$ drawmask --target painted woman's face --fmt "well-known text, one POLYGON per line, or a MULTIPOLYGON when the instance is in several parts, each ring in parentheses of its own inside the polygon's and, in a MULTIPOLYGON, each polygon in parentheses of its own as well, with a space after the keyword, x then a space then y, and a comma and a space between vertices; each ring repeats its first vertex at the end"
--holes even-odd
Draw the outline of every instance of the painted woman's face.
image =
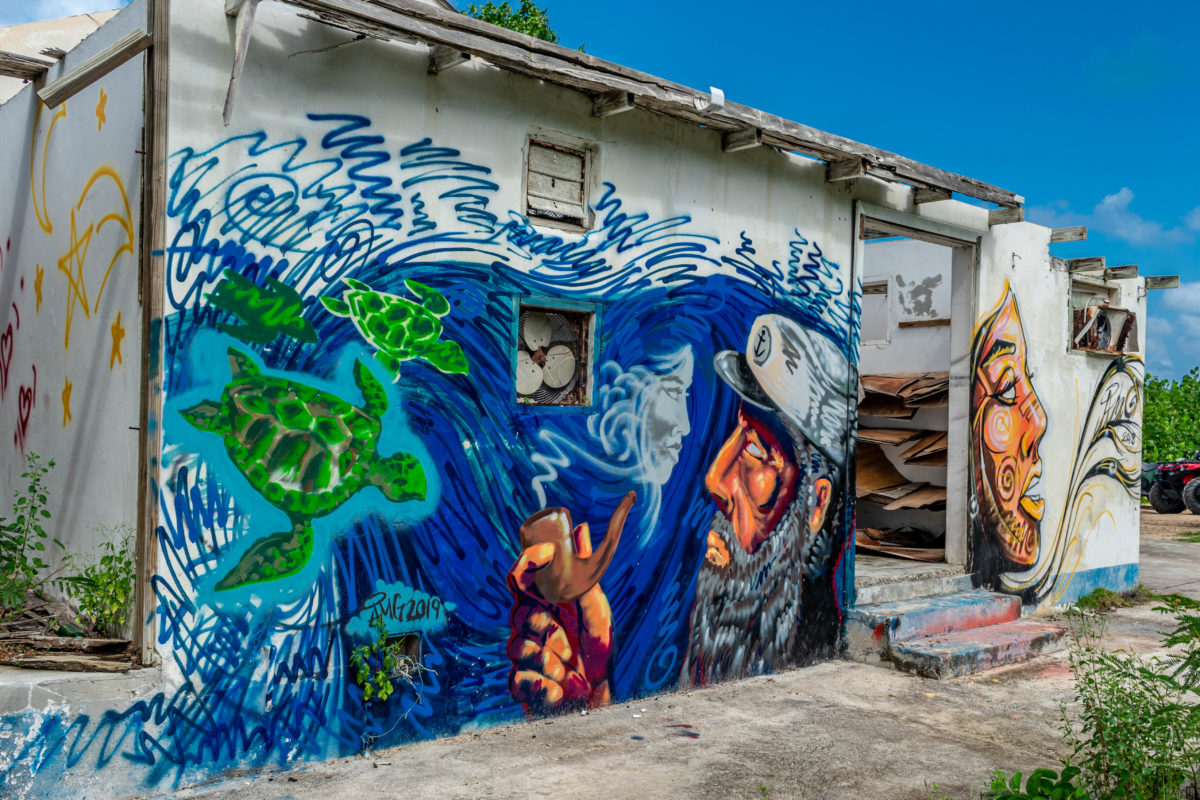
POLYGON ((748 553, 753 552, 771 533, 794 498, 799 471, 789 447, 783 445, 763 422, 743 410, 739 411, 737 425, 720 449, 709 468, 706 478, 706 486, 720 509, 731 522, 740 545, 748 553))
POLYGON ((664 376, 653 390, 646 412, 645 433, 647 440, 646 455, 648 462, 645 474, 648 482, 662 485, 666 482, 680 457, 684 437, 691 432, 688 416, 687 397, 692 375, 679 372, 664 376))
POLYGON ((1040 540, 1039 533, 1045 505, 1042 489, 1042 462, 1038 449, 1047 429, 1047 418, 1031 381, 1027 360, 1027 348, 1016 300, 1011 291, 1007 291, 985 327, 977 337, 971 409, 974 457, 974 476, 981 519, 1006 559, 1022 568, 1032 566, 1037 560, 1040 540))

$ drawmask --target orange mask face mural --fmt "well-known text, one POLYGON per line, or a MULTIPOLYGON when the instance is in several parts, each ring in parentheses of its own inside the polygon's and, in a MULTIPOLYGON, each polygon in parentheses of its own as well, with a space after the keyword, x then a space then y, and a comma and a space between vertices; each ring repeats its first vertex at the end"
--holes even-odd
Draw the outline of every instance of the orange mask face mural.
MULTIPOLYGON (((1047 418, 1033 385, 1027 361, 1027 347, 1016 299, 1007 285, 999 304, 981 320, 973 340, 973 380, 971 402, 972 436, 972 477, 974 485, 973 524, 979 531, 975 546, 995 548, 1010 568, 1025 569, 1036 563, 1040 542, 1040 526, 1045 506, 1042 488, 1042 461, 1038 449, 1047 429, 1047 418)), ((986 553, 976 553, 976 560, 987 559, 986 553)))
POLYGON ((737 425, 724 443, 710 466, 706 476, 706 486, 722 513, 731 521, 739 544, 745 552, 752 553, 770 534, 794 498, 798 473, 791 447, 781 442, 763 421, 749 414, 744 408, 739 411, 737 425))

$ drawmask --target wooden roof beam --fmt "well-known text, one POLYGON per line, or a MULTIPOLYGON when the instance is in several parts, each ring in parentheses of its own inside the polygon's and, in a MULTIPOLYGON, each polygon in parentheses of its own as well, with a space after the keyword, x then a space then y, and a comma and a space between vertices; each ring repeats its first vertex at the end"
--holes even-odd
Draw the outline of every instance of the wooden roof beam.
POLYGON ((1087 227, 1082 226, 1076 226, 1051 229, 1050 243, 1057 243, 1077 241, 1086 241, 1087 237, 1087 227))
POLYGON ((1003 208, 989 209, 988 220, 989 227, 997 225, 1008 224, 1023 222, 1025 216, 1023 207, 1014 207, 1010 208, 1002 207, 1003 208))
POLYGON ((871 174, 920 186, 950 191, 1008 207, 1024 205, 1024 197, 990 184, 936 168, 727 100, 718 109, 711 92, 702 92, 586 54, 502 28, 416 0, 282 0, 291 5, 317 15, 323 22, 372 36, 447 46, 477 56, 496 66, 594 95, 622 91, 632 94, 637 106, 726 132, 756 128, 762 131, 763 143, 830 162, 859 157, 869 162, 871 174))
POLYGON ((728 132, 723 135, 722 144, 723 151, 729 153, 758 147, 762 145, 762 131, 756 128, 748 128, 738 131, 728 132))
POLYGON ((1180 286, 1180 278, 1177 274, 1167 276, 1147 276, 1145 279, 1145 285, 1147 290, 1175 289, 1180 286))
POLYGON ((932 202, 937 202, 952 199, 952 193, 944 190, 925 188, 916 188, 913 195, 913 200, 916 205, 932 202))
POLYGON ((32 81, 44 75, 53 63, 6 51, 0 51, 0 76, 32 81))
POLYGON ((1106 266, 1105 257, 1083 257, 1085 258, 1066 259, 1067 268, 1070 273, 1085 272, 1099 272, 1104 270, 1106 266))
POLYGON ((635 106, 633 93, 625 91, 612 91, 596 95, 593 100, 593 117, 604 118, 632 110, 635 106))
POLYGON ((151 37, 146 31, 134 30, 116 42, 70 70, 38 91, 38 96, 48 108, 54 108, 105 75, 116 69, 148 48, 151 43, 151 37))

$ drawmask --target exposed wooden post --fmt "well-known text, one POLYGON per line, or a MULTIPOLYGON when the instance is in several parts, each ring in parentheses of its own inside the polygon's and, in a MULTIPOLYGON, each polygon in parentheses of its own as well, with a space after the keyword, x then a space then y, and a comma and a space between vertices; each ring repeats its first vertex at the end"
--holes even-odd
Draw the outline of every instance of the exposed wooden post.
POLYGON ((222 115, 223 123, 227 128, 230 123, 237 91, 248 50, 256 8, 259 0, 237 0, 241 3, 236 12, 236 18, 234 52, 234 60, 222 115))
POLYGON ((37 95, 48 108, 54 108, 105 75, 119 67, 148 48, 153 40, 147 32, 138 30, 131 32, 123 38, 39 90, 37 95))
POLYGON ((634 108, 634 98, 632 93, 618 90, 599 94, 594 97, 593 104, 593 116, 600 118, 611 116, 629 111, 634 108))
POLYGON ((938 189, 926 188, 917 188, 914 193, 913 198, 915 204, 921 204, 948 200, 952 198, 952 192, 938 189))
POLYGON ((1147 290, 1175 289, 1179 287, 1180 279, 1179 275, 1171 275, 1169 276, 1147 276, 1145 279, 1145 285, 1147 290))
POLYGON ((56 61, 60 60, 65 56, 67 51, 60 48, 51 46, 41 50, 40 54, 48 57, 56 61))
POLYGON ((437 75, 446 70, 470 60, 470 55, 458 49, 439 45, 430 48, 427 71, 431 75, 437 75))
POLYGON ((867 172, 866 160, 860 157, 830 161, 827 165, 826 182, 834 182, 848 180, 865 176, 867 172))
POLYGON ((1055 228, 1051 230, 1050 243, 1056 243, 1078 241, 1086 241, 1087 237, 1087 227, 1082 225, 1078 226, 1055 228))
POLYGON ((734 152, 758 147, 762 145, 762 130, 757 128, 748 128, 737 131, 727 132, 723 135, 722 148, 725 152, 734 152))
POLYGON ((1020 206, 1016 207, 1006 207, 991 209, 989 211, 988 218, 989 226, 1015 223, 1024 221, 1025 216, 1024 207, 1020 206))
POLYGON ((1081 272, 1095 272, 1104 270, 1106 265, 1104 257, 1085 257, 1085 258, 1066 259, 1068 271, 1072 273, 1081 272))
POLYGON ((1139 266, 1135 265, 1123 265, 1104 269, 1104 280, 1135 278, 1138 277, 1139 266))

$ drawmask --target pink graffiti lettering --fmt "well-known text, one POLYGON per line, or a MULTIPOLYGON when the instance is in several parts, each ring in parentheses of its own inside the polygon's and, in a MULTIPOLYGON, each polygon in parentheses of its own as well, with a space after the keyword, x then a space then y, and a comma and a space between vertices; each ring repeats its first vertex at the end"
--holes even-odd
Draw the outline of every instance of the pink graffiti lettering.
POLYGON ((14 437, 14 443, 24 454, 25 444, 31 414, 36 401, 37 370, 33 366, 33 385, 29 387, 21 385, 18 392, 18 425, 14 437))

